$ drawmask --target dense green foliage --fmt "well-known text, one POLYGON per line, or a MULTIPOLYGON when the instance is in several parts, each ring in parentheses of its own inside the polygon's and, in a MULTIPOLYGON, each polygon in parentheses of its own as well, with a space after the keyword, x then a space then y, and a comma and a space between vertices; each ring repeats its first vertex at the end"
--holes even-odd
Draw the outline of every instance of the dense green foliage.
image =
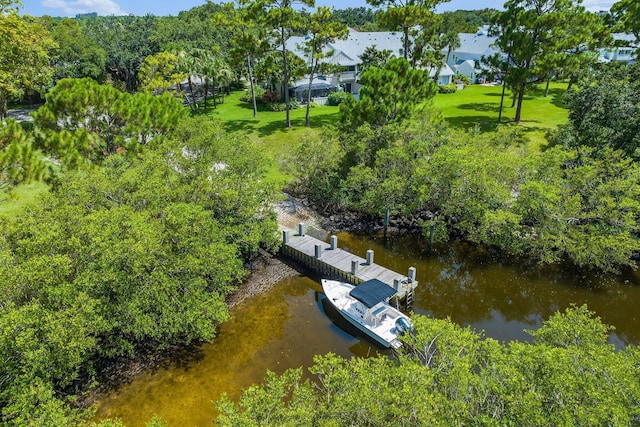
MULTIPOLYGON (((140 346, 160 347, 214 339, 217 325, 228 317, 225 299, 245 273, 244 266, 262 246, 274 248, 275 218, 270 208, 277 192, 265 177, 266 161, 247 136, 227 134, 218 123, 186 117, 186 109, 169 93, 176 80, 202 77, 205 107, 200 109, 193 84, 189 88, 193 113, 206 112, 209 87, 223 96, 232 79, 244 75, 273 89, 263 94, 271 109, 286 111, 297 106, 275 91, 303 75, 308 64, 283 49, 287 36, 307 29, 304 18, 313 17, 318 28, 308 27, 319 42, 308 51, 317 60, 330 35, 322 34, 331 19, 369 29, 382 25, 405 33, 404 59, 389 59, 390 51, 366 51, 360 101, 344 93, 339 126, 304 134, 288 165, 297 189, 320 205, 331 205, 376 215, 388 208, 395 214, 419 214, 438 239, 461 238, 547 263, 571 262, 581 267, 609 271, 638 266, 632 257, 640 252, 639 74, 637 66, 590 75, 567 92, 570 123, 553 134, 553 146, 540 152, 528 146, 518 128, 501 128, 496 133, 450 130, 428 103, 437 90, 424 67, 437 71, 445 57, 440 51, 456 46, 456 32, 473 31, 493 12, 434 14, 435 0, 405 2, 370 0, 388 8, 378 14, 363 8, 333 14, 300 12, 291 0, 250 2, 240 11, 210 2, 174 17, 87 17, 80 20, 38 20, 18 15, 15 1, 0 0, 0 106, 27 93, 48 90, 47 102, 35 115, 34 133, 9 120, 0 127, 0 189, 43 177, 56 178, 52 193, 25 213, 0 222, 0 425, 71 425, 85 418, 68 404, 94 380, 96 363, 111 357, 135 355, 140 346), (45 169, 44 154, 53 162, 45 169)), ((532 425, 631 425, 640 423, 640 387, 634 373, 640 369, 640 355, 634 346, 616 353, 605 341, 609 330, 582 307, 551 317, 530 343, 501 344, 447 322, 415 317, 416 335, 405 338, 412 348, 396 362, 384 358, 346 361, 331 355, 319 358, 311 371, 318 383, 301 382, 301 371, 268 376, 266 386, 249 389, 237 407, 223 401, 221 424, 308 425, 532 425)), ((502 50, 510 55, 508 85, 518 96, 517 122, 524 95, 533 82, 559 76, 574 78, 594 60, 592 52, 606 36, 601 21, 571 0, 510 1, 494 20, 502 50)), ((614 8, 621 26, 637 33, 637 3, 623 0, 614 8)))
POLYGON ((353 96, 349 93, 347 93, 343 91, 338 91, 340 92, 335 92, 330 94, 328 97, 327 101, 328 105, 335 106, 337 106, 344 102, 353 98, 353 96))
POLYGON ((89 36, 86 25, 83 26, 82 21, 66 18, 58 22, 54 20, 50 23, 52 35, 58 46, 53 52, 55 72, 55 79, 91 77, 101 82, 104 78, 107 55, 105 51, 94 38, 89 36))
POLYGON ((68 425, 75 415, 64 403, 66 394, 75 392, 74 386, 81 375, 92 375, 94 362, 99 358, 134 354, 138 345, 165 346, 213 339, 218 324, 228 318, 224 299, 244 274, 243 261, 253 257, 261 244, 270 247, 274 244, 275 218, 268 208, 276 193, 263 177, 266 166, 262 157, 241 136, 227 136, 217 123, 187 120, 167 142, 135 159, 112 155, 102 168, 68 174, 58 190, 41 202, 40 206, 11 221, 3 220, 0 244, 0 349, 2 388, 0 395, 1 421, 14 425, 68 425))
POLYGON ((383 358, 353 358, 349 360, 330 354, 316 357, 314 365, 309 368, 314 382, 301 380, 302 370, 291 370, 278 377, 270 372, 263 386, 255 386, 245 391, 237 405, 224 398, 217 404, 222 413, 217 422, 224 426, 252 425, 309 426, 325 426, 514 425, 518 426, 597 425, 634 425, 640 422, 640 380, 635 373, 640 366, 640 352, 634 347, 617 352, 606 342, 608 328, 583 307, 575 307, 551 317, 535 334, 533 342, 503 344, 445 320, 414 316, 416 334, 403 338, 407 345, 398 360, 383 358))
POLYGON ((633 33, 637 41, 640 41, 640 4, 632 0, 619 0, 612 6, 611 11, 618 23, 617 30, 629 32, 633 33))
POLYGON ((447 11, 442 13, 443 24, 447 31, 452 31, 458 33, 475 33, 480 26, 489 25, 493 16, 497 11, 496 9, 485 8, 480 10, 465 10, 447 11))
POLYGON ((375 25, 376 19, 376 12, 369 8, 360 7, 356 8, 337 9, 333 11, 332 16, 334 20, 343 24, 351 28, 357 29, 360 31, 376 31, 375 25))
POLYGON ((605 72, 595 73, 587 76, 565 96, 565 102, 570 112, 569 116, 570 122, 567 126, 562 127, 555 132, 552 138, 552 143, 572 147, 579 147, 584 146, 593 148, 602 155, 606 155, 608 149, 620 150, 637 161, 640 157, 640 84, 638 78, 640 74, 640 66, 636 64, 622 68, 609 70, 605 68, 605 72))
POLYGON ((448 129, 436 113, 423 113, 413 125, 374 127, 366 123, 347 132, 326 133, 322 138, 308 141, 294 154, 291 173, 297 177, 297 185, 319 204, 341 206, 368 214, 381 215, 387 207, 395 214, 423 213, 425 230, 434 225, 437 238, 445 240, 453 235, 481 244, 501 247, 506 252, 531 257, 545 263, 556 263, 569 260, 581 267, 615 271, 623 266, 635 267, 634 254, 640 251, 639 165, 612 148, 558 147, 537 153, 527 149, 518 130, 505 128, 496 133, 461 132, 448 129), (314 159, 313 167, 300 168, 303 159, 314 159))
POLYGON ((451 94, 456 92, 457 90, 457 85, 452 83, 453 84, 439 85, 438 88, 438 92, 444 94, 451 94))
POLYGON ((53 68, 50 63, 50 51, 56 47, 55 41, 43 26, 29 17, 19 16, 14 1, 4 1, 0 6, 0 58, 0 119, 4 119, 7 115, 7 102, 31 92, 43 93, 50 84, 53 76, 53 68))

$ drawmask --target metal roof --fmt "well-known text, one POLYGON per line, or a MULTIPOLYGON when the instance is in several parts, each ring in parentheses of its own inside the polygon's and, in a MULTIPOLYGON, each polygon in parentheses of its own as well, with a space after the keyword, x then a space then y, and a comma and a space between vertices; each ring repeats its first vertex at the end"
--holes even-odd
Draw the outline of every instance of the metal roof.
POLYGON ((362 283, 350 291, 350 295, 354 298, 363 303, 366 307, 370 308, 396 294, 396 290, 392 288, 392 287, 377 279, 372 279, 362 283))
MULTIPOLYGON (((328 45, 324 49, 325 53, 332 52, 331 57, 323 58, 321 62, 330 63, 337 65, 348 66, 362 64, 360 57, 366 48, 372 46, 379 50, 390 50, 394 56, 400 56, 403 46, 403 32, 362 32, 350 31, 346 40, 336 40, 328 45)), ((288 39, 285 44, 286 48, 308 63, 310 54, 304 52, 305 37, 301 36, 293 36, 288 39)))

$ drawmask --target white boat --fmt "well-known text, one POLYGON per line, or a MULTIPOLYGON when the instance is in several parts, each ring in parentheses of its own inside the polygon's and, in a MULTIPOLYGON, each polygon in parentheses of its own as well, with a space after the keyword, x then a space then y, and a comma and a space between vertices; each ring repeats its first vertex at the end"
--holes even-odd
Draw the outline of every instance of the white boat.
POLYGON ((386 348, 397 348, 401 346, 401 342, 397 337, 412 328, 409 317, 390 305, 388 299, 397 293, 393 288, 377 279, 368 280, 357 286, 335 280, 322 279, 322 287, 328 300, 344 318, 377 343, 386 348))

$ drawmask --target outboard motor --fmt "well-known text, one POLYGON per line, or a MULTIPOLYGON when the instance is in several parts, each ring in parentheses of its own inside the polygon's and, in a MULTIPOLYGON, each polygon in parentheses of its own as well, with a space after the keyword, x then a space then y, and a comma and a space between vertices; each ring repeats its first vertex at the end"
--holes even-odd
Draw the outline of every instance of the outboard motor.
POLYGON ((413 328, 411 324, 407 319, 403 317, 400 317, 396 320, 395 325, 396 331, 397 331, 399 335, 404 335, 405 331, 412 332, 413 328))

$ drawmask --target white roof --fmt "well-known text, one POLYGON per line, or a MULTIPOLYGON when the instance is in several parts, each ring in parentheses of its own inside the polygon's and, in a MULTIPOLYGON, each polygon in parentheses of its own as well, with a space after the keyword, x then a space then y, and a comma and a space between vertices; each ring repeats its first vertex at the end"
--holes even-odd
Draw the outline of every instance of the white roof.
MULTIPOLYGON (((451 68, 446 64, 444 64, 441 69, 440 72, 439 76, 442 77, 450 76, 454 76, 455 74, 451 68)), ((430 77, 434 77, 435 75, 435 70, 433 69, 429 71, 430 77)))
POLYGON ((484 26, 474 33, 459 33, 460 43, 460 47, 454 50, 456 52, 470 54, 474 55, 478 57, 492 55, 499 51, 491 45, 497 40, 497 37, 491 36, 488 35, 488 26, 484 26))
POLYGON ((454 67, 456 71, 462 69, 474 70, 476 68, 475 65, 476 65, 475 61, 471 60, 461 60, 456 63, 455 67, 454 67))
MULTIPOLYGON (((360 57, 367 47, 374 46, 378 50, 390 50, 394 56, 401 56, 403 45, 403 36, 402 32, 362 32, 350 31, 347 40, 337 40, 333 43, 329 44, 324 50, 326 52, 333 51, 333 55, 322 61, 337 65, 348 66, 356 65, 362 63, 360 57)), ((299 36, 288 38, 286 44, 286 48, 298 56, 303 59, 308 60, 309 55, 304 52, 305 37, 299 36)))

